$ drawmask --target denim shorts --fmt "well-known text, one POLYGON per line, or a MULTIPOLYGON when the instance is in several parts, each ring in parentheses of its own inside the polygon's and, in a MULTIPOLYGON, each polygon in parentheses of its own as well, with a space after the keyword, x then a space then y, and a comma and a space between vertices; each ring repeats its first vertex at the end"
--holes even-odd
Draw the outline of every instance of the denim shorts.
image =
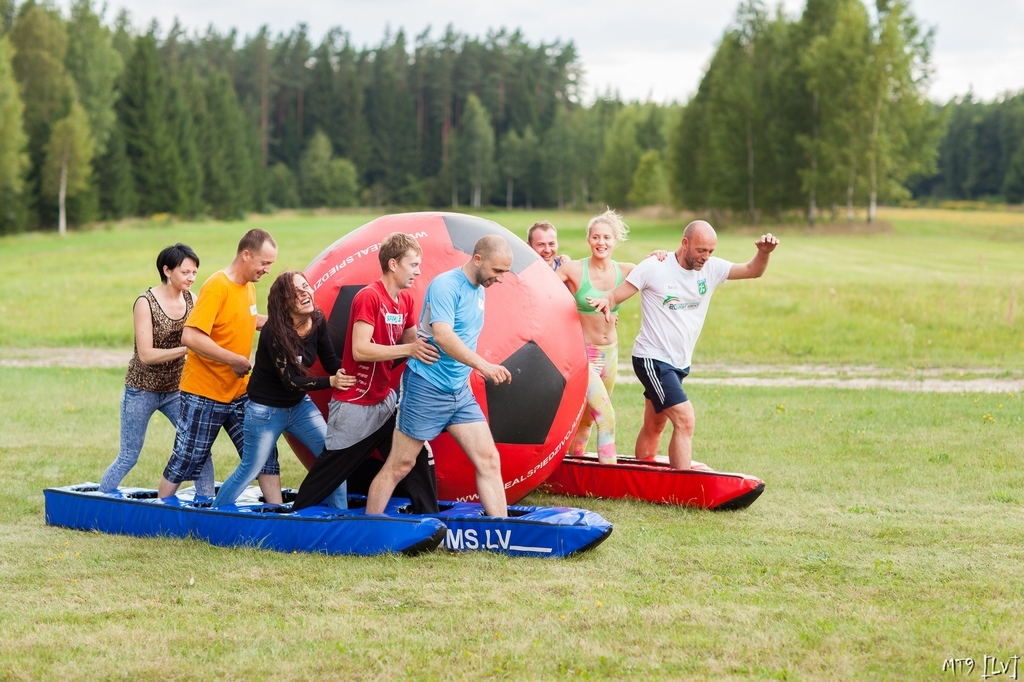
POLYGON ((644 395, 651 403, 658 415, 667 408, 687 402, 688 398, 682 386, 682 381, 689 373, 689 367, 685 369, 680 369, 661 361, 648 358, 640 358, 633 355, 632 360, 634 370, 644 389, 644 395))
POLYGON ((481 409, 468 385, 464 385, 453 393, 443 391, 421 376, 407 369, 403 374, 401 381, 397 417, 397 429, 406 435, 417 440, 429 441, 435 438, 450 425, 466 424, 486 421, 481 409))

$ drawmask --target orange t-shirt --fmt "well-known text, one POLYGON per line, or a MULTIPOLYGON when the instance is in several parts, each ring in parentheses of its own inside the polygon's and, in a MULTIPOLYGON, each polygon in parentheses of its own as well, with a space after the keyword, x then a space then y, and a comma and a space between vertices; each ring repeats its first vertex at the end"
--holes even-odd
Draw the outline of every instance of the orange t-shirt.
MULTIPOLYGON (((206 333, 220 347, 248 358, 250 357, 257 318, 256 295, 255 286, 250 282, 240 285, 235 283, 222 271, 217 271, 202 285, 198 299, 185 325, 196 328, 206 333)), ((230 402, 245 394, 249 376, 237 377, 229 365, 208 359, 188 350, 180 384, 181 390, 224 403, 230 402)))

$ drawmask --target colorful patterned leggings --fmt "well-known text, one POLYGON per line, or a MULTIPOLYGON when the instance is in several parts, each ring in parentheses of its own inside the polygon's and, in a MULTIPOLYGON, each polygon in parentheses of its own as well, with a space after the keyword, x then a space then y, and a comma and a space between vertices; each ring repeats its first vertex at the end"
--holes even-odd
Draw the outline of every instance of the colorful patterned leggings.
POLYGON ((589 378, 587 394, 587 408, 584 412, 576 435, 573 442, 571 453, 578 456, 583 454, 589 441, 592 426, 597 425, 597 448, 599 461, 603 463, 616 463, 615 432, 615 414, 611 399, 611 394, 614 388, 618 363, 618 348, 616 343, 602 346, 586 345, 589 367, 589 378))

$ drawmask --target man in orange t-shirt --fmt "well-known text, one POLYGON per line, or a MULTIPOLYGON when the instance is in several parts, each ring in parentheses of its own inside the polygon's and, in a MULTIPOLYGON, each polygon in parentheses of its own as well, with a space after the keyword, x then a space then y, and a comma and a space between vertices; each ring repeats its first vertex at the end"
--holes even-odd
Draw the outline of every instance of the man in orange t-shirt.
MULTIPOLYGON (((228 267, 212 275, 203 285, 194 308, 182 331, 182 344, 188 348, 180 386, 181 396, 181 411, 173 450, 159 486, 159 498, 174 496, 181 482, 195 479, 211 455, 211 447, 222 426, 228 434, 241 458, 243 450, 243 433, 248 376, 251 369, 250 358, 254 332, 262 327, 267 317, 257 313, 255 284, 276 260, 277 245, 269 233, 259 228, 246 233, 239 242, 235 258, 228 267)), ((275 450, 258 478, 269 503, 280 503, 279 466, 275 450)))

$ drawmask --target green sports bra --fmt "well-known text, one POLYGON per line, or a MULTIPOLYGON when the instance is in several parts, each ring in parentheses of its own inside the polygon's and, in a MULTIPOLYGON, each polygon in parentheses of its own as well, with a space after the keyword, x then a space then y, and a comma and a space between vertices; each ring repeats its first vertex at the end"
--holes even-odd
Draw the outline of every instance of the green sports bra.
MULTIPOLYGON (((576 302, 578 314, 599 314, 590 303, 587 302, 587 298, 600 298, 611 292, 596 289, 592 286, 589 275, 589 263, 590 257, 582 258, 582 278, 581 285, 578 290, 574 295, 576 302)), ((623 280, 618 262, 612 261, 616 276, 615 288, 619 286, 623 280)), ((612 309, 613 313, 618 311, 621 305, 621 303, 612 309)))

